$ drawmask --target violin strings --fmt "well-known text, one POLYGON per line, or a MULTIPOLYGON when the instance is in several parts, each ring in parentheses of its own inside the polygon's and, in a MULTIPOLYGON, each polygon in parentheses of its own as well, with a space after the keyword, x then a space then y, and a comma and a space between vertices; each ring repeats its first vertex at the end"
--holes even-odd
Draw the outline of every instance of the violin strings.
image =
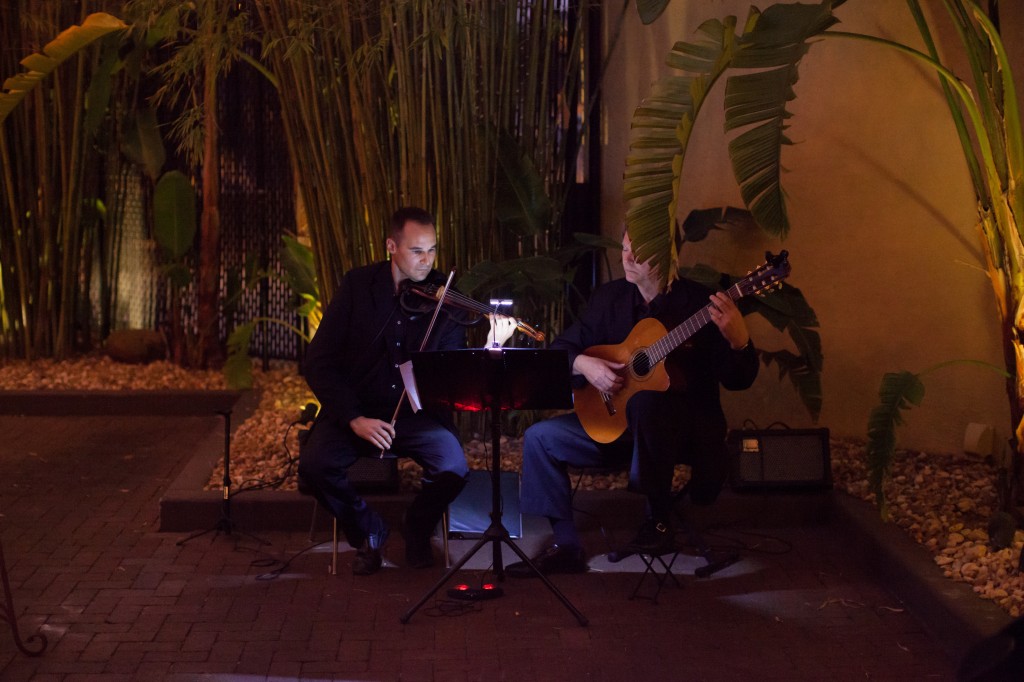
POLYGON ((476 312, 486 313, 490 312, 490 307, 482 304, 458 292, 449 289, 445 296, 445 298, 454 300, 476 312))

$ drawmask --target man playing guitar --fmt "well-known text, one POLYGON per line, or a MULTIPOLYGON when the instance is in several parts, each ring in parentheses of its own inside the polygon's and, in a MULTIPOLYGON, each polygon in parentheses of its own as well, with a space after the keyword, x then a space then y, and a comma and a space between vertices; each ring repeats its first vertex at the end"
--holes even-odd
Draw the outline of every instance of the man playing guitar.
MULTIPOLYGON (((553 349, 567 349, 575 387, 587 387, 608 399, 623 391, 634 391, 625 404, 625 433, 600 443, 581 422, 581 402, 577 397, 575 413, 561 415, 532 425, 524 437, 521 511, 547 517, 553 529, 553 543, 532 560, 543 574, 586 572, 587 562, 574 522, 567 468, 622 466, 630 471, 630 488, 647 496, 646 518, 626 551, 656 553, 668 550, 675 543, 671 527, 673 472, 677 462, 693 467, 688 492, 695 503, 709 504, 715 500, 727 475, 726 424, 718 389, 741 390, 751 386, 758 372, 758 359, 742 315, 727 292, 715 292, 689 280, 679 279, 664 287, 659 272, 648 262, 636 262, 627 233, 622 239, 624 278, 602 285, 594 293, 583 315, 550 345, 553 349), (686 343, 668 353, 664 361, 669 385, 648 390, 633 381, 638 373, 631 366, 596 348, 603 344, 623 344, 637 323, 652 317, 671 330, 697 313, 711 323, 694 331, 686 343)), ((509 575, 523 578, 535 574, 521 562, 507 567, 509 575)))

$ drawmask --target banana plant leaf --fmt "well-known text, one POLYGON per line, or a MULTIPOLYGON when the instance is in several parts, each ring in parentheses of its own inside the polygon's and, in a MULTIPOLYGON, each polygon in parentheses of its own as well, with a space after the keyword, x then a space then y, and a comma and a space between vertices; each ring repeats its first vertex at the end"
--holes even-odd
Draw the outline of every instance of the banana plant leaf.
POLYGON ((664 11, 668 5, 670 0, 637 0, 636 4, 638 13, 642 22, 646 25, 653 23, 664 11))
POLYGON ((512 136, 502 131, 498 136, 498 169, 495 199, 495 215, 502 228, 515 234, 524 236, 541 234, 551 222, 552 204, 545 191, 544 180, 533 161, 512 136))
POLYGON ((313 253, 311 248, 289 235, 282 236, 283 246, 280 253, 282 266, 284 270, 285 279, 293 293, 319 301, 319 288, 317 283, 313 253))
POLYGON ((626 221, 635 256, 642 262, 654 258, 653 265, 669 277, 678 256, 676 211, 682 163, 695 120, 711 86, 727 69, 735 44, 732 27, 713 20, 702 25, 698 31, 704 38, 698 44, 676 43, 668 61, 675 69, 685 69, 689 76, 670 75, 660 79, 653 85, 651 93, 634 112, 632 123, 633 134, 624 174, 624 197, 627 206, 626 221))
POLYGON ((903 423, 902 413, 912 406, 920 406, 925 394, 925 387, 918 375, 907 371, 884 374, 879 390, 879 403, 871 412, 868 423, 867 459, 869 488, 876 496, 876 504, 884 517, 888 516, 883 484, 890 472, 895 449, 896 437, 895 432, 897 426, 903 423))
POLYGON ((565 269, 557 259, 547 256, 531 256, 497 263, 490 261, 482 261, 460 278, 457 283, 458 288, 470 295, 479 297, 500 290, 518 297, 532 297, 541 301, 550 301, 558 299, 563 295, 565 279, 565 269))
POLYGON ((28 71, 8 78, 3 83, 3 90, 0 94, 0 123, 2 123, 18 104, 51 73, 65 61, 100 38, 112 32, 127 29, 128 25, 118 18, 106 13, 96 13, 88 15, 81 25, 76 25, 64 30, 53 40, 45 45, 41 53, 33 53, 20 62, 28 71))
POLYGON ((635 110, 632 121, 633 136, 627 161, 624 189, 630 237, 639 260, 654 258, 657 265, 666 266, 676 260, 679 227, 675 217, 681 191, 681 173, 694 124, 712 87, 732 69, 742 69, 746 72, 727 77, 725 97, 725 131, 733 135, 728 144, 733 171, 745 203, 762 229, 774 237, 785 237, 790 227, 781 180, 781 148, 791 142, 786 136, 787 103, 794 98, 793 87, 798 78, 798 66, 812 39, 837 22, 830 12, 836 1, 828 0, 816 5, 804 4, 773 5, 763 13, 752 7, 740 33, 736 16, 706 21, 699 28, 697 41, 676 43, 666 61, 676 71, 655 82, 650 96, 635 110))
POLYGON ((154 223, 154 237, 166 259, 172 262, 180 262, 193 246, 197 229, 195 192, 185 175, 178 171, 170 171, 162 176, 155 187, 153 197, 154 223))
POLYGON ((155 110, 150 107, 144 107, 137 112, 130 122, 121 145, 121 149, 126 158, 140 167, 146 175, 154 182, 159 181, 166 159, 166 150, 159 129, 159 125, 155 110))
POLYGON ((732 207, 723 207, 707 209, 694 209, 689 213, 682 226, 684 240, 690 242, 699 242, 706 238, 711 231, 722 229, 727 226, 741 228, 756 227, 756 222, 750 212, 732 207))
MULTIPOLYGON (((816 314, 799 289, 782 282, 769 291, 738 300, 738 306, 744 315, 758 313, 775 328, 787 334, 797 348, 798 355, 786 350, 776 351, 758 350, 759 357, 766 367, 774 364, 778 369, 778 380, 788 379, 814 422, 818 420, 822 406, 823 398, 821 380, 823 358, 820 334, 815 330, 819 325, 816 314)), ((698 264, 692 267, 679 268, 677 277, 688 279, 716 289, 725 289, 743 278, 724 274, 705 264, 698 264)))

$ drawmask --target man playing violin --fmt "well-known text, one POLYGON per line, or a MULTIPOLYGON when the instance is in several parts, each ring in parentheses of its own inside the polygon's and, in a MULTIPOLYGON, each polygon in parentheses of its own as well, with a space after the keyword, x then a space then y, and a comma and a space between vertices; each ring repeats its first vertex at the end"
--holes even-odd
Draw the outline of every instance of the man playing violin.
MULTIPOLYGON (((423 469, 422 488, 406 511, 403 533, 406 546, 406 564, 422 569, 434 565, 430 539, 445 510, 464 487, 469 468, 450 413, 424 410, 414 413, 406 399, 399 367, 416 351, 461 349, 466 346, 465 326, 453 315, 439 315, 430 330, 431 314, 409 314, 401 304, 399 294, 404 281, 444 285, 445 277, 434 268, 438 241, 432 215, 423 209, 405 206, 393 214, 385 244, 390 259, 347 271, 329 304, 305 356, 302 372, 320 404, 320 411, 300 452, 299 475, 320 502, 338 519, 350 545, 357 549, 352 568, 354 575, 369 575, 382 566, 381 550, 390 532, 386 523, 354 489, 346 471, 361 456, 375 456, 387 450, 413 458, 423 469)), ((513 332, 516 325, 503 316, 492 316, 492 337, 502 344, 513 332)))
MULTIPOLYGON (((711 322, 665 358, 670 384, 667 391, 638 390, 626 403, 626 433, 609 443, 598 443, 587 434, 576 413, 557 416, 527 428, 523 442, 522 512, 547 517, 553 530, 553 543, 532 560, 541 573, 581 573, 589 568, 574 521, 567 468, 621 466, 629 470, 631 488, 646 495, 646 518, 625 552, 662 553, 674 546, 671 517, 673 505, 672 480, 676 463, 691 464, 692 474, 687 490, 694 502, 708 505, 716 498, 727 473, 725 444, 726 424, 719 397, 719 386, 735 391, 749 387, 757 376, 758 360, 742 315, 730 297, 682 278, 666 288, 650 260, 639 264, 632 253, 628 233, 622 239, 622 260, 625 277, 597 288, 582 316, 551 344, 552 349, 567 349, 575 385, 588 384, 611 396, 623 389, 626 365, 586 353, 593 346, 622 343, 639 321, 653 316, 671 330, 708 305, 711 322)), ((531 577, 536 574, 521 561, 507 566, 510 576, 531 577)))

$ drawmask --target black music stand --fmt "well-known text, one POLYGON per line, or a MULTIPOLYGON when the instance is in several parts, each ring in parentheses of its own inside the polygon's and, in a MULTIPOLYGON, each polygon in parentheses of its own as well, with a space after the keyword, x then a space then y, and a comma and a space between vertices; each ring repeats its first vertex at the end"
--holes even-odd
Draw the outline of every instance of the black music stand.
POLYGON ((500 544, 506 543, 535 573, 576 618, 581 625, 587 625, 588 621, 512 540, 508 531, 502 523, 500 476, 501 471, 500 440, 501 411, 509 409, 571 409, 570 370, 566 351, 553 350, 491 348, 485 349, 420 352, 412 354, 413 370, 421 400, 424 405, 438 405, 457 410, 473 411, 491 410, 492 462, 491 468, 492 498, 491 523, 480 538, 411 609, 399 619, 404 623, 487 543, 492 543, 494 568, 499 581, 505 578, 500 544))

